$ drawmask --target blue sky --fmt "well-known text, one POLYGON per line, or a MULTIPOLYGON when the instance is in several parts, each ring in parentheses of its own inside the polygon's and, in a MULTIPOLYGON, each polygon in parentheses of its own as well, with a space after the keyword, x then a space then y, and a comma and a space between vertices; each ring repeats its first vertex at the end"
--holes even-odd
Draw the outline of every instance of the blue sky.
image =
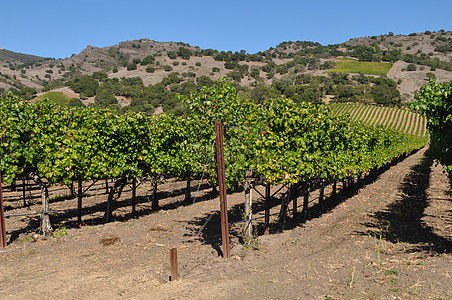
POLYGON ((148 38, 158 41, 179 41, 203 48, 237 51, 243 49, 250 53, 255 53, 275 46, 281 42, 303 40, 320 42, 325 45, 344 42, 355 37, 385 34, 391 31, 397 34, 408 34, 413 32, 436 31, 441 29, 452 30, 452 0, 408 1, 387 0, 373 1, 359 0, 351 1, 266 1, 235 1, 181 1, 177 0, 159 1, 132 0, 126 1, 92 1, 16 0, 1 3, 0 47, 17 52, 57 58, 69 57, 73 53, 79 53, 88 45, 99 47, 114 45, 122 41, 143 38, 148 38))

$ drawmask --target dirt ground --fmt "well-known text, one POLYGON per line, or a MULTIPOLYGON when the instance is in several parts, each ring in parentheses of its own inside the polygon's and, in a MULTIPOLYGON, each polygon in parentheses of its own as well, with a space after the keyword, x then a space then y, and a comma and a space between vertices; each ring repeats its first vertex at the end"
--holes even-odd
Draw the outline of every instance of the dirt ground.
MULTIPOLYGON (((425 148, 377 175, 365 177, 350 191, 341 193, 335 198, 327 199, 322 206, 317 201, 318 191, 312 193, 308 221, 293 220, 291 209, 282 232, 277 233, 274 225, 270 235, 263 236, 263 200, 257 191, 253 193, 253 210, 255 214, 256 240, 250 244, 242 239, 243 222, 230 226, 232 258, 221 258, 221 232, 219 224, 219 200, 210 196, 211 188, 203 183, 197 193, 198 181, 192 184, 192 197, 196 197, 196 204, 187 205, 183 202, 185 182, 172 181, 159 185, 160 210, 153 212, 150 204, 151 188, 147 182, 138 189, 139 202, 137 216, 132 218, 130 203, 131 192, 127 189, 116 203, 113 222, 103 223, 106 196, 102 185, 98 183, 89 192, 91 196, 84 198, 84 227, 77 229, 75 212, 59 212, 50 216, 55 230, 64 220, 68 235, 45 238, 33 235, 38 227, 38 216, 13 217, 6 219, 9 246, 0 250, 0 299, 106 299, 273 299, 452 299, 452 198, 443 192, 451 188, 448 179, 425 155, 425 148), (170 282, 169 250, 177 246, 180 280, 170 282), (210 218, 201 234, 198 232, 210 218)), ((5 215, 40 211, 39 198, 23 209, 19 192, 5 194, 5 215)), ((236 192, 228 195, 229 221, 233 223, 242 221, 244 192, 236 192)), ((52 210, 76 207, 76 200, 53 196, 50 206, 52 210)), ((272 202, 272 223, 276 224, 276 218, 280 208, 278 198, 287 190, 283 187, 272 202)), ((52 189, 51 194, 67 193, 62 186, 52 189)), ((330 185, 326 190, 327 195, 332 191, 330 185)), ((258 191, 263 194, 263 187, 257 187, 258 191)))

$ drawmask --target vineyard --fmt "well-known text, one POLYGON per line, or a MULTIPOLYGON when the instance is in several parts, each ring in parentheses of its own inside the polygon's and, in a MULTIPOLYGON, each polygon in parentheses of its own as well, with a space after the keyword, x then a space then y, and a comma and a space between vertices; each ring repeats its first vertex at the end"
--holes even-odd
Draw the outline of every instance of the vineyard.
POLYGON ((335 115, 340 115, 349 114, 352 121, 360 121, 365 124, 373 126, 377 125, 418 136, 425 136, 427 133, 427 122, 425 117, 414 111, 407 108, 403 108, 365 104, 355 103, 335 103, 330 106, 335 115))
MULTIPOLYGON (((288 184, 291 196, 282 202, 280 227, 284 220, 287 203, 302 191, 306 194, 311 187, 338 181, 351 180, 383 166, 404 155, 425 145, 427 138, 399 132, 408 130, 407 119, 413 120, 414 114, 396 112, 404 122, 395 119, 389 122, 395 130, 369 126, 351 121, 362 115, 365 121, 374 115, 367 107, 361 112, 363 106, 352 107, 356 118, 336 117, 326 106, 307 103, 297 104, 286 98, 274 99, 259 104, 239 99, 235 86, 221 79, 216 86, 203 88, 202 93, 192 93, 190 97, 178 96, 188 106, 191 112, 188 116, 161 115, 149 117, 138 113, 118 114, 114 111, 90 108, 67 108, 45 101, 26 103, 9 93, 0 105, 1 132, 0 167, 4 182, 11 183, 18 178, 24 180, 31 178, 41 186, 42 208, 41 232, 47 235, 53 230, 48 212, 49 208, 48 187, 58 183, 68 185, 72 196, 77 196, 78 224, 82 226, 83 194, 83 182, 89 180, 93 182, 116 178, 107 194, 104 220, 108 223, 112 218, 115 192, 119 196, 125 185, 131 181, 133 193, 136 193, 137 177, 154 177, 153 209, 158 209, 157 188, 157 176, 174 177, 187 180, 187 203, 190 199, 190 179, 207 178, 212 185, 217 183, 215 158, 211 155, 213 142, 219 135, 213 130, 215 122, 225 122, 225 154, 226 168, 224 178, 230 188, 244 182, 249 185, 248 179, 267 185, 288 184), (74 181, 78 185, 75 192, 74 181)), ((136 200, 133 196, 132 213, 136 212, 136 200)), ((267 210, 266 227, 270 226, 267 210)), ((335 113, 347 112, 347 107, 335 113)))
MULTIPOLYGON (((0 103, 1 149, 0 167, 7 190, 13 193, 13 197, 6 197, 6 236, 13 245, 38 230, 47 236, 65 233, 67 223, 71 231, 83 225, 86 218, 90 225, 104 224, 105 228, 115 228, 111 221, 128 220, 137 216, 137 223, 145 227, 143 216, 154 214, 158 223, 153 224, 146 235, 174 230, 177 234, 171 236, 171 243, 182 249, 181 242, 201 236, 221 255, 226 256, 218 247, 220 243, 217 231, 211 223, 219 223, 219 214, 207 200, 217 197, 210 189, 218 184, 215 155, 216 121, 224 124, 224 158, 226 165, 225 180, 232 194, 245 190, 245 207, 242 199, 233 196, 230 224, 244 223, 245 235, 234 229, 230 230, 241 244, 259 248, 256 236, 269 232, 276 233, 326 212, 328 198, 335 206, 359 188, 371 183, 386 170, 394 167, 411 154, 421 156, 424 152, 415 153, 427 144, 428 137, 425 129, 426 119, 413 111, 369 105, 349 104, 318 105, 310 103, 297 104, 285 98, 267 100, 261 103, 240 100, 233 84, 220 80, 216 86, 203 88, 201 92, 178 97, 191 111, 185 116, 164 115, 154 116, 132 113, 120 115, 113 111, 88 108, 65 108, 47 101, 28 103, 10 94, 0 103), (184 221, 182 228, 176 219, 194 214, 191 210, 197 203, 196 209, 207 215, 199 219, 184 221), (10 230, 7 223, 14 217, 23 218, 10 230), (179 215, 168 220, 164 212, 171 209, 179 215), (38 211, 26 213, 27 206, 37 210, 39 201, 42 205, 38 211), (258 201, 251 199, 252 190, 260 196, 258 201), (69 194, 56 197, 59 190, 69 194), (298 217, 298 207, 302 207, 301 218, 298 217), (29 181, 33 182, 28 191, 26 185, 29 181), (126 200, 121 198, 121 193, 128 195, 126 200), (29 223, 20 228, 19 222, 29 223), (301 206, 296 200, 302 196, 301 206), (35 197, 27 199, 26 193, 35 197)), ((101 241, 103 246, 117 243, 118 239, 113 235, 101 241)), ((187 263, 184 270, 195 267, 187 263)), ((78 229, 87 235, 87 229, 78 229)))

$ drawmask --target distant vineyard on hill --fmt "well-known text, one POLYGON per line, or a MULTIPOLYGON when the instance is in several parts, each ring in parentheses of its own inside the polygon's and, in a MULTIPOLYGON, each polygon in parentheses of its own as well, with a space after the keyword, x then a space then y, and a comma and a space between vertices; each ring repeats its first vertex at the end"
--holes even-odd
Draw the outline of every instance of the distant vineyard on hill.
POLYGON ((406 108, 400 108, 365 104, 355 103, 336 103, 331 104, 331 108, 335 113, 335 115, 350 114, 352 121, 361 121, 366 124, 371 125, 382 125, 387 128, 391 128, 400 131, 419 136, 425 136, 427 132, 426 127, 426 119, 419 114, 406 108))

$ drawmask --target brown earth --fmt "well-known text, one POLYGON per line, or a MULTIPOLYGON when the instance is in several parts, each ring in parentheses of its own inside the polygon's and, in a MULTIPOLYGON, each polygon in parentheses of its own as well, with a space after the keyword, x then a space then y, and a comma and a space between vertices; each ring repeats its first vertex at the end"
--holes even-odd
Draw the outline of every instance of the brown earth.
MULTIPOLYGON (((168 182, 159 186, 160 210, 152 213, 148 200, 151 192, 147 182, 138 190, 139 202, 136 220, 130 216, 130 191, 126 191, 116 203, 115 222, 102 224, 104 195, 102 186, 98 184, 88 192, 93 195, 83 199, 86 209, 84 217, 86 225, 79 229, 75 228, 75 213, 70 212, 52 216, 54 227, 66 219, 68 235, 57 237, 33 237, 38 217, 8 218, 6 222, 10 245, 0 252, 0 299, 39 299, 43 298, 76 299, 213 299, 324 299, 329 296, 333 299, 435 299, 452 297, 452 221, 451 216, 452 198, 444 194, 450 183, 445 175, 426 157, 423 149, 379 174, 362 179, 351 191, 340 193, 336 199, 327 199, 324 207, 318 204, 318 192, 313 192, 309 219, 305 222, 293 221, 291 212, 282 233, 273 233, 267 236, 260 235, 251 246, 243 245, 241 223, 230 226, 232 257, 228 259, 220 258, 219 200, 209 196, 210 188, 202 184, 199 193, 193 192, 196 204, 183 206, 184 182, 168 182), (180 281, 169 282, 169 250, 177 246, 180 281), (214 216, 198 238, 197 233, 210 216, 214 216)), ((39 203, 33 204, 26 208, 14 208, 21 203, 20 192, 5 193, 6 215, 29 211, 39 211, 39 203)), ((244 198, 243 193, 237 192, 228 196, 230 222, 240 221, 244 198)), ((51 209, 75 207, 76 201, 53 199, 51 209)), ((263 203, 258 193, 253 193, 255 217, 262 217, 263 203)), ((257 233, 262 234, 262 218, 255 221, 257 233)), ((53 187, 53 194, 66 193, 65 187, 53 187)), ((278 200, 274 199, 272 213, 277 214, 279 210, 278 200)))

